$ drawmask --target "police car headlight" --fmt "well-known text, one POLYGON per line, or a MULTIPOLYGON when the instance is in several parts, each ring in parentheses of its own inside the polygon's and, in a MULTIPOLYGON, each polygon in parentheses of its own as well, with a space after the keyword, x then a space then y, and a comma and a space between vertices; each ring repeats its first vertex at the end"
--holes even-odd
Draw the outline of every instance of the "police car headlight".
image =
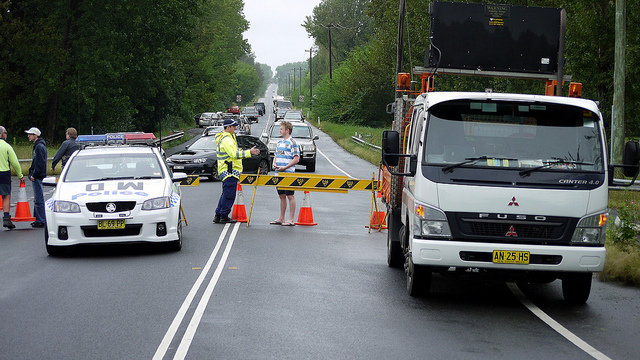
POLYGON ((413 232, 414 236, 419 237, 446 239, 451 239, 451 231, 445 214, 441 210, 417 203, 414 207, 413 218, 413 232))
POLYGON ((197 158, 193 160, 193 163, 196 164, 205 163, 207 160, 207 158, 197 158))
POLYGON ((53 208, 54 212, 61 213, 80 213, 80 207, 77 203, 65 201, 54 201, 54 206, 53 208))
POLYGON ((169 208, 170 204, 170 202, 169 197, 159 197, 161 198, 156 198, 148 200, 145 201, 142 205, 142 210, 153 210, 160 209, 169 208))
POLYGON ((608 213, 601 213, 584 217, 579 221, 573 234, 571 241, 572 244, 579 245, 604 245, 606 238, 606 224, 608 220, 608 213))

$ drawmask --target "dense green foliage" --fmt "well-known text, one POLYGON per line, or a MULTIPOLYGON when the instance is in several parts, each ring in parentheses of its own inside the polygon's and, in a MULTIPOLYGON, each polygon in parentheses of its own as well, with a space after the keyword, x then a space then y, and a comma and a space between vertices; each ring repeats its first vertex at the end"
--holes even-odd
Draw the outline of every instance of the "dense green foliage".
MULTIPOLYGON (((314 114, 324 120, 373 126, 388 126, 392 118, 384 112, 386 104, 392 102, 394 97, 399 2, 379 0, 360 1, 338 0, 324 0, 307 19, 304 25, 319 47, 313 59, 314 114), (333 25, 332 38, 333 80, 329 81, 328 60, 328 24, 333 25)), ((567 12, 566 61, 565 72, 575 81, 583 83, 583 97, 599 101, 605 119, 610 119, 613 95, 615 0, 513 0, 481 1, 474 2, 564 8, 567 12)), ((626 65, 626 81, 625 114, 627 135, 637 135, 640 131, 640 120, 636 114, 640 113, 640 19, 640 3, 627 0, 626 65)), ((429 44, 430 17, 428 11, 429 2, 418 0, 407 0, 404 39, 403 71, 409 72, 414 66, 424 66, 425 52, 429 44)), ((436 80, 437 90, 483 90, 489 87, 499 92, 544 93, 544 83, 533 81, 444 76, 439 76, 436 80)), ((308 94, 309 90, 303 85, 302 92, 308 94)), ((308 87, 308 76, 302 82, 308 87)), ((569 87, 565 84, 565 94, 569 87)))
POLYGON ((160 126, 169 127, 200 112, 220 110, 231 105, 240 93, 248 103, 258 93, 270 70, 254 62, 249 45, 241 34, 249 27, 243 13, 243 0, 69 0, 63 1, 25 0, 21 1, 0 1, 0 115, 0 123, 19 135, 17 130, 38 126, 47 140, 62 138, 66 127, 75 126, 81 133, 115 131, 157 131, 160 126))

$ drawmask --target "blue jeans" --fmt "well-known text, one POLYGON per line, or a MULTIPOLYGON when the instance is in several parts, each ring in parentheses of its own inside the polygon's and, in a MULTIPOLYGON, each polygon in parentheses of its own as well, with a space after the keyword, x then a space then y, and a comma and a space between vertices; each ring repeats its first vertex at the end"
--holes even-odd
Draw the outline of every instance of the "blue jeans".
POLYGON ((43 187, 41 179, 35 179, 32 183, 34 194, 34 217, 36 218, 36 222, 42 223, 46 223, 46 219, 44 203, 44 194, 43 187))
POLYGON ((235 201, 236 192, 237 186, 239 180, 232 176, 230 176, 224 180, 222 184, 222 193, 219 200, 215 213, 219 215, 222 218, 228 217, 233 205, 235 201))

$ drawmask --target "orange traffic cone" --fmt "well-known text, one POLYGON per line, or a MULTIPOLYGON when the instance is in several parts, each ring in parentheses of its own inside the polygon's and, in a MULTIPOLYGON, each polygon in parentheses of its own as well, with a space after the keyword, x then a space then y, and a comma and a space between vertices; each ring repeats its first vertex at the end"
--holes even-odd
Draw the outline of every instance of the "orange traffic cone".
POLYGON ((240 222, 245 223, 249 221, 246 214, 246 210, 243 197, 242 188, 238 182, 237 188, 236 197, 232 211, 232 218, 240 222))
POLYGON ((318 224, 313 221, 312 207, 311 208, 309 191, 304 191, 304 196, 303 203, 300 209, 299 214, 298 221, 294 224, 299 225, 311 226, 318 224))
POLYGON ((31 217, 31 215, 28 201, 27 200, 25 181, 21 181, 20 183, 15 215, 11 220, 15 222, 30 221, 36 221, 35 217, 31 217))
POLYGON ((382 204, 382 195, 379 190, 376 197, 376 203, 377 209, 372 209, 372 213, 369 225, 365 228, 382 229, 387 229, 386 220, 386 214, 384 204, 382 204))

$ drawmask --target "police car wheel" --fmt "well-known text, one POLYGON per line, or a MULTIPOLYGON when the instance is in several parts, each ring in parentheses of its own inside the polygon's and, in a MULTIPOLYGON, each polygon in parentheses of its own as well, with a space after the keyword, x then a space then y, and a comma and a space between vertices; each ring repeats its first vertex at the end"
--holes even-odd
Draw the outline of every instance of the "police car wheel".
POLYGON ((168 249, 171 251, 180 251, 182 248, 182 232, 183 226, 182 215, 180 214, 178 218, 177 229, 178 240, 175 240, 168 243, 168 249))

